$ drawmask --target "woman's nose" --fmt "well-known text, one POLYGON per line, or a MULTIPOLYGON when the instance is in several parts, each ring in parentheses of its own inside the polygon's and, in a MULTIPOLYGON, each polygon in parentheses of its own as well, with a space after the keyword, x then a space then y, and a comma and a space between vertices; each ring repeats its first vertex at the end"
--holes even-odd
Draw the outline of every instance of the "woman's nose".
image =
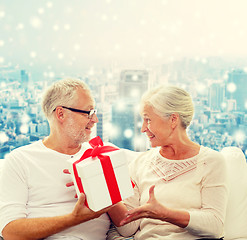
POLYGON ((147 130, 147 126, 145 122, 143 122, 141 129, 142 134, 143 133, 147 130))

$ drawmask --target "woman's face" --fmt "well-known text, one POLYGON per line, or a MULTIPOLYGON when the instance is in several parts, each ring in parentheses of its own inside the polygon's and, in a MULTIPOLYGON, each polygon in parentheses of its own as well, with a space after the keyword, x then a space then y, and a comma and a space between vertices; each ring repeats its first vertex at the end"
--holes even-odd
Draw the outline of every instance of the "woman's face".
POLYGON ((150 143, 152 147, 163 146, 169 144, 169 137, 171 136, 172 132, 170 117, 161 117, 156 113, 154 111, 152 107, 148 105, 144 105, 142 111, 143 124, 142 125, 141 131, 146 134, 149 139, 150 143))

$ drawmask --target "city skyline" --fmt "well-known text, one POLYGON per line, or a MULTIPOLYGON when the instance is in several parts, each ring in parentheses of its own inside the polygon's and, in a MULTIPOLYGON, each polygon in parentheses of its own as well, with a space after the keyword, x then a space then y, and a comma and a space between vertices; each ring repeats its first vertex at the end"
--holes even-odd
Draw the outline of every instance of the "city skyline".
MULTIPOLYGON (((187 130, 190 138, 199 144, 219 150, 226 146, 239 146, 247 156, 247 104, 245 84, 247 73, 243 68, 234 69, 222 63, 222 68, 214 67, 215 60, 220 59, 208 58, 208 65, 189 59, 185 59, 170 65, 164 65, 156 72, 141 70, 130 70, 122 69, 119 75, 109 81, 101 81, 107 78, 109 72, 103 71, 89 77, 81 75, 81 79, 89 83, 96 101, 99 122, 94 130, 93 136, 99 135, 105 142, 109 141, 119 147, 137 151, 143 151, 149 147, 145 134, 141 134, 142 119, 140 117, 138 107, 141 93, 151 86, 166 82, 180 86, 187 90, 192 96, 195 108, 195 115, 190 126, 187 130)), ((0 158, 17 147, 42 139, 49 134, 48 124, 41 109, 41 99, 43 90, 58 77, 57 76, 49 81, 35 82, 30 79, 25 69, 11 69, 0 68, 2 75, 0 75, 1 92, 0 103, 0 158)))

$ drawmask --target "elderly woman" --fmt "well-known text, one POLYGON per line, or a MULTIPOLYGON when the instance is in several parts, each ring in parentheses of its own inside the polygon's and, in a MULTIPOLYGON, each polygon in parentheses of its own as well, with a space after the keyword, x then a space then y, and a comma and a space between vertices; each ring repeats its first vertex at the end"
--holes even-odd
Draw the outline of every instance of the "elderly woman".
POLYGON ((135 185, 135 193, 134 197, 129 198, 125 203, 130 210, 118 229, 123 236, 127 236, 136 231, 135 240, 160 239, 164 240, 181 239, 220 238, 224 235, 223 230, 227 198, 226 175, 226 170, 225 161, 220 153, 207 147, 201 146, 189 139, 186 130, 192 120, 194 111, 191 96, 184 90, 174 86, 161 86, 147 92, 143 97, 141 103, 141 114, 143 119, 142 132, 146 133, 152 148, 148 151, 142 154, 135 160, 131 162, 130 169, 132 178, 135 185))

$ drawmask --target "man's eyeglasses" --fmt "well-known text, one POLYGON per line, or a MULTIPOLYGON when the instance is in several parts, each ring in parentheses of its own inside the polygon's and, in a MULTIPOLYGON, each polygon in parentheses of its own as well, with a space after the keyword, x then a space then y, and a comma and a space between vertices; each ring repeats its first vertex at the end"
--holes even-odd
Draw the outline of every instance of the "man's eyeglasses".
POLYGON ((69 110, 75 112, 83 113, 88 114, 88 118, 91 119, 93 119, 91 118, 95 115, 93 114, 97 114, 97 110, 95 109, 93 109, 89 111, 77 109, 69 107, 61 106, 61 107, 69 110))

